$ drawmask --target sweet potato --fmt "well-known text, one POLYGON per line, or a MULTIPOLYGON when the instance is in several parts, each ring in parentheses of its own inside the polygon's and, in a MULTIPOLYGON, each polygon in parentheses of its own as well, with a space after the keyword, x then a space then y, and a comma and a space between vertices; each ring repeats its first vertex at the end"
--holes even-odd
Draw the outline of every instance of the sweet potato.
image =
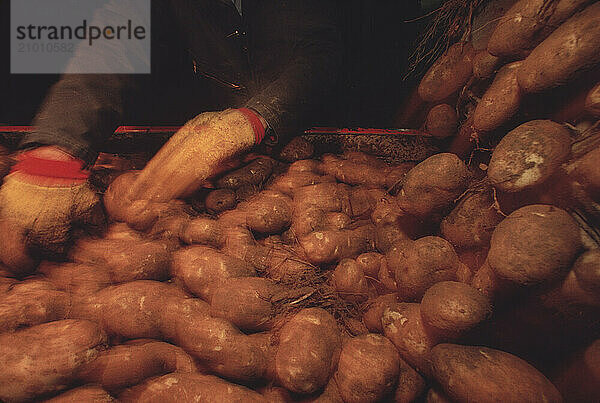
POLYGON ((600 4, 595 3, 570 18, 554 31, 528 55, 517 72, 518 83, 521 89, 528 93, 540 92, 566 83, 575 78, 581 72, 592 69, 600 63, 600 26, 596 23, 600 17, 600 4))
MULTIPOLYGON (((139 280, 105 288, 82 299, 80 303, 74 306, 71 313, 71 317, 92 320, 99 324, 109 334, 129 338, 162 338, 165 334, 163 326, 170 326, 163 319, 161 315, 168 313, 167 305, 172 297, 183 307, 187 296, 182 291, 171 285, 159 282, 146 280, 139 280)), ((204 303, 202 310, 207 313, 209 309, 208 305, 204 303)))
POLYGON ((553 310, 564 313, 567 315, 580 315, 585 316, 584 312, 597 310, 600 306, 600 295, 596 292, 583 288, 590 285, 579 280, 574 271, 570 271, 558 286, 542 294, 540 298, 545 306, 553 310))
POLYGON ((104 390, 113 393, 117 393, 123 389, 140 383, 150 377, 173 372, 179 372, 188 373, 197 372, 196 366, 192 358, 180 348, 167 343, 150 340, 135 340, 123 345, 118 345, 99 353, 96 359, 81 366, 77 371, 76 378, 85 383, 101 385, 104 390))
POLYGON ((126 222, 127 215, 127 209, 132 201, 129 197, 129 190, 137 177, 139 176, 139 171, 129 171, 117 177, 109 186, 104 195, 103 201, 106 211, 110 217, 117 221, 126 222))
POLYGON ((598 158, 600 158, 600 147, 596 147, 581 157, 569 164, 568 170, 571 177, 582 185, 592 198, 596 201, 600 201, 600 174, 598 171, 597 166, 598 158))
POLYGON ((90 386, 83 386, 70 390, 50 399, 45 401, 51 403, 78 403, 82 402, 97 403, 104 403, 116 401, 110 394, 100 387, 98 386, 88 385, 90 386))
POLYGON ((308 394, 313 393, 324 387, 335 370, 337 365, 341 348, 341 336, 334 318, 325 310, 318 308, 309 308, 302 310, 283 326, 280 333, 280 342, 275 361, 276 374, 280 383, 289 390, 296 393, 308 394))
POLYGON ((439 104, 431 109, 428 114, 425 123, 425 129, 428 133, 437 138, 443 138, 453 136, 457 130, 458 120, 455 108, 447 104, 439 104))
POLYGON ((318 174, 322 174, 321 166, 322 162, 314 159, 308 159, 296 161, 291 164, 288 169, 288 173, 305 172, 312 172, 318 174))
POLYGON ((126 391, 119 396, 119 401, 126 403, 135 402, 177 403, 183 401, 190 400, 209 403, 232 402, 264 402, 262 396, 256 392, 243 386, 231 383, 211 375, 192 374, 174 373, 151 379, 126 391))
POLYGON ((179 319, 169 314, 169 319, 175 322, 173 335, 168 338, 201 362, 199 363, 219 376, 239 382, 254 382, 265 378, 268 374, 269 358, 264 337, 257 338, 243 334, 228 321, 219 318, 215 318, 199 313, 185 316, 179 319))
POLYGON ((487 260, 486 260, 482 266, 477 270, 475 272, 470 284, 489 299, 494 300, 504 296, 513 288, 511 283, 506 280, 499 278, 491 268, 487 260))
POLYGON ((413 239, 419 232, 415 229, 421 226, 420 223, 411 216, 407 215, 398 215, 394 223, 381 223, 376 226, 376 230, 375 239, 377 250, 382 253, 387 253, 392 248, 395 243, 399 241, 413 239))
POLYGON ((236 189, 244 185, 260 185, 267 181, 272 172, 274 165, 274 161, 267 157, 259 157, 251 162, 247 165, 237 170, 231 172, 218 179, 216 183, 218 188, 236 189))
POLYGON ((395 303, 397 302, 397 294, 393 293, 389 294, 381 295, 374 299, 367 302, 364 311, 362 320, 369 331, 373 333, 382 333, 383 329, 381 321, 384 311, 395 303))
POLYGON ((210 302, 211 306, 211 315, 228 320, 243 331, 250 332, 270 329, 274 316, 274 312, 271 299, 277 293, 283 291, 283 287, 268 279, 259 277, 244 277, 242 278, 233 278, 216 288, 212 293, 210 302))
POLYGON ((354 229, 347 229, 336 231, 329 230, 313 232, 299 239, 300 244, 303 250, 305 255, 310 262, 317 265, 322 264, 333 263, 349 257, 354 257, 360 254, 374 249, 374 226, 370 225, 364 225, 354 229))
MULTIPOLYGON (((378 275, 379 285, 380 283, 379 293, 383 294, 392 293, 397 293, 398 289, 397 283, 395 279, 395 272, 393 268, 388 264, 387 259, 383 259, 380 268, 378 275)), ((402 295, 403 300, 406 299, 402 295)))
POLYGON ((600 392, 596 386, 600 380, 600 339, 597 339, 581 351, 578 351, 566 360, 568 361, 560 366, 557 372, 551 379, 566 401, 572 402, 597 401, 600 399, 600 392))
POLYGON ((74 263, 62 263, 60 264, 47 262, 43 262, 39 268, 39 272, 59 290, 67 292, 75 298, 79 296, 89 295, 98 291, 112 284, 111 273, 102 267, 84 264, 74 263))
POLYGON ((35 325, 66 318, 70 308, 70 297, 67 293, 57 290, 50 281, 32 279, 14 284, 8 291, 0 296, 0 332, 12 331, 18 328, 22 327, 35 325))
POLYGON ((520 0, 510 8, 498 23, 488 43, 488 49, 490 53, 496 56, 508 58, 521 58, 526 56, 558 26, 581 8, 590 3, 590 0, 561 0, 549 6, 542 0, 520 0))
POLYGON ((352 185, 362 185, 368 188, 381 187, 385 187, 387 182, 387 176, 392 171, 392 167, 375 158, 365 158, 352 153, 349 159, 338 158, 332 155, 324 156, 321 168, 326 175, 331 175, 341 182, 352 185))
POLYGON ((517 401, 530 401, 561 402, 562 398, 554 386, 537 370, 528 363, 517 357, 505 352, 484 347, 455 345, 451 344, 440 344, 433 348, 430 355, 432 375, 450 398, 459 401, 470 400, 480 402, 517 401))
POLYGON ((348 210, 349 185, 334 183, 320 183, 314 185, 306 186, 299 188, 294 192, 293 199, 297 209, 302 210, 312 206, 317 207, 325 211, 334 212, 344 212, 348 210))
MULTIPOLYGON (((291 171, 292 165, 287 173, 284 174, 275 178, 269 187, 269 188, 287 195, 292 195, 295 190, 304 186, 314 185, 320 183, 335 182, 335 178, 331 176, 323 176, 317 173, 310 171, 291 171)), ((305 160, 309 162, 313 160, 305 160)), ((302 160, 297 162, 303 162, 302 160)))
POLYGON ((382 318, 382 322, 385 336, 391 340, 398 350, 401 358, 405 360, 408 364, 423 373, 427 373, 428 369, 428 356, 431 348, 437 344, 438 340, 427 330, 422 321, 420 310, 420 304, 414 303, 396 303, 385 310, 382 318))
POLYGON ((452 401, 446 394, 441 391, 433 387, 428 390, 426 397, 426 403, 452 403, 452 401))
POLYGON ((521 91, 517 82, 516 74, 521 65, 520 61, 506 65, 501 68, 495 77, 493 82, 484 94, 478 103, 473 115, 473 126, 476 131, 481 132, 490 132, 506 124, 518 112, 521 101, 521 91))
POLYGON ((426 217, 442 212, 451 206, 456 198, 462 194, 466 188, 470 178, 469 172, 466 166, 455 154, 441 153, 428 158, 409 171, 406 177, 404 185, 398 197, 400 206, 407 212, 418 217, 426 217))
POLYGON ((471 112, 460 127, 456 136, 452 140, 448 152, 455 154, 461 158, 466 158, 470 156, 474 148, 479 142, 481 138, 481 134, 476 131, 473 126, 473 115, 471 112))
POLYGON ((438 102, 445 99, 459 90, 468 80, 472 74, 472 61, 474 52, 472 46, 468 43, 456 43, 449 48, 431 67, 427 72, 421 81, 418 88, 418 93, 423 100, 429 102, 438 102))
POLYGON ((577 280, 582 289, 591 293, 596 293, 600 294, 600 250, 594 249, 585 252, 578 258, 573 266, 573 270, 577 280))
POLYGON ((399 376, 396 389, 394 395, 393 403, 410 403, 416 401, 424 392, 426 384, 425 379, 416 371, 402 359, 400 359, 399 372, 399 376))
POLYGON ((0 335, 0 397, 5 402, 21 401, 31 399, 41 395, 62 390, 71 382, 76 371, 83 365, 95 359, 106 342, 106 337, 97 324, 88 321, 74 320, 61 320, 38 325, 27 329, 0 335))
POLYGON ((113 283, 119 283, 141 279, 162 280, 169 278, 170 274, 171 247, 168 242, 155 241, 118 240, 104 239, 80 240, 71 252, 71 257, 75 262, 90 265, 96 265, 107 271, 113 283))
POLYGON ((387 263, 395 275, 399 295, 410 300, 419 300, 428 288, 434 284, 441 281, 456 280, 456 271, 460 262, 456 253, 450 243, 441 238, 433 236, 427 236, 414 241, 403 241, 396 244, 386 255, 387 263))
POLYGON ((486 50, 481 50, 474 56, 473 61, 473 74, 477 79, 482 80, 487 80, 493 76, 497 68, 501 65, 502 61, 500 58, 491 54, 486 50))
POLYGON ((523 124, 508 133, 500 142, 493 152, 488 171, 488 176, 494 187, 505 192, 517 192, 540 185, 552 175, 555 171, 569 156, 571 148, 571 138, 568 130, 560 124, 547 120, 535 120, 523 124))
POLYGON ((143 234, 131 228, 125 223, 121 222, 117 222, 112 224, 108 226, 106 233, 104 235, 104 239, 119 240, 134 240, 139 241, 143 240, 143 234))
POLYGON ((258 194, 246 203, 243 208, 246 212, 246 223, 251 230, 262 234, 273 234, 281 232, 290 226, 292 218, 293 204, 291 199, 283 194, 275 191, 266 190, 258 194))
POLYGON ((490 188, 479 191, 471 192, 464 196, 448 216, 443 219, 440 225, 440 230, 442 237, 448 241, 456 248, 465 249, 489 246, 491 235, 496 226, 503 218, 501 214, 493 207, 494 203, 492 192, 490 188))
POLYGON ((332 283, 339 296, 345 300, 359 302, 367 300, 371 291, 365 274, 362 268, 355 260, 349 259, 342 259, 333 272, 332 277, 332 283))
POLYGON ((567 212, 549 205, 530 205, 517 210, 511 214, 498 225, 492 235, 491 246, 488 256, 489 265, 498 276, 515 283, 523 285, 529 285, 551 280, 565 274, 574 261, 581 246, 581 239, 578 226, 567 212))
POLYGON ((585 100, 585 109, 587 113, 596 118, 600 117, 600 83, 594 86, 589 92, 585 100))
POLYGON ((477 290, 469 285, 457 282, 446 281, 435 284, 427 290, 422 299, 420 309, 423 322, 438 338, 448 340, 458 338, 491 316, 492 309, 487 297, 477 290))
POLYGON ((230 189, 217 189, 212 191, 207 195, 205 200, 206 208, 210 213, 217 214, 223 212, 223 211, 232 209, 236 207, 237 203, 235 192, 230 189))
POLYGON ((283 147, 279 154, 279 158, 284 161, 289 162, 294 162, 298 160, 304 160, 312 157, 314 153, 314 146, 306 140, 301 137, 294 137, 290 142, 283 147))
POLYGON ((345 402, 376 402, 388 397, 394 389, 398 380, 400 360, 397 350, 387 338, 374 334, 368 334, 351 339, 345 343, 341 351, 337 371, 335 376, 340 393, 345 402))
POLYGON ((39 258, 31 256, 30 251, 27 245, 27 238, 25 230, 14 219, 0 218, 0 261, 5 269, 15 276, 22 277, 33 273, 39 263, 39 258))
POLYGON ((182 233, 182 240, 188 244, 203 244, 218 248, 221 246, 224 241, 223 236, 223 232, 217 220, 214 220, 207 217, 198 217, 188 222, 182 233))
POLYGON ((290 392, 284 388, 275 386, 267 386, 267 387, 256 389, 262 395, 266 402, 271 403, 287 403, 293 400, 290 392))
POLYGON ((360 255, 356 258, 356 262, 362 269, 366 276, 373 278, 376 278, 379 272, 382 260, 384 256, 378 253, 374 252, 367 252, 360 255))
POLYGON ((239 277, 250 277, 256 274, 255 270, 251 265, 244 261, 235 257, 227 255, 209 247, 197 245, 184 248, 178 251, 173 254, 173 273, 177 278, 181 279, 188 289, 196 295, 208 301, 209 301, 213 291, 221 285, 226 283, 229 279, 239 277))

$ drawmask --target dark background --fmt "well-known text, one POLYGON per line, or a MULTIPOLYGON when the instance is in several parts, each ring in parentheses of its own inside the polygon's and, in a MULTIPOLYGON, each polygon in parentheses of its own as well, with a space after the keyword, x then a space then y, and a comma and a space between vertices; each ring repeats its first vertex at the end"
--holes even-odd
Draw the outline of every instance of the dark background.
MULTIPOLYGON (((361 126, 388 127, 392 125, 393 115, 414 84, 414 78, 403 81, 409 56, 418 33, 424 22, 414 23, 405 22, 423 14, 419 0, 350 0, 339 3, 338 14, 344 44, 344 59, 338 79, 336 95, 321 121, 314 122, 314 125, 361 126)), ((9 0, 0 0, 0 124, 29 125, 48 89, 59 77, 55 75, 10 75, 9 34, 10 25, 9 0)), ((125 122, 133 125, 141 122, 125 122)), ((150 122, 157 125, 164 122, 150 122)))

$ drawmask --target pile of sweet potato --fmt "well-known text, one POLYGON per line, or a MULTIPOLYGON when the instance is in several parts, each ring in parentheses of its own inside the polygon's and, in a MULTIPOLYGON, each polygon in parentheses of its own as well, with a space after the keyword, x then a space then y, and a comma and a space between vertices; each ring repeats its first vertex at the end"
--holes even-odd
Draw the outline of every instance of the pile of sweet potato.
MULTIPOLYGON (((486 174, 449 153, 437 154, 418 164, 390 164, 356 151, 287 163, 262 155, 215 180, 215 189, 200 192, 190 199, 165 203, 122 200, 138 172, 126 172, 113 181, 104 194, 104 205, 113 223, 102 239, 79 239, 65 263, 43 262, 31 277, 18 277, 14 268, 2 267, 0 287, 0 399, 7 402, 49 399, 53 401, 258 401, 411 402, 419 399, 457 401, 557 401, 585 379, 598 379, 597 367, 556 352, 557 361, 570 363, 555 375, 555 367, 534 368, 539 362, 527 363, 490 331, 516 306, 536 304, 555 314, 556 326, 570 326, 571 313, 593 319, 600 309, 600 256, 592 238, 582 236, 580 225, 565 209, 546 202, 551 190, 530 183, 544 183, 567 165, 577 172, 581 186, 597 186, 582 165, 571 161, 568 129, 554 122, 538 121, 508 133, 495 151, 486 174), (547 378, 555 376, 561 392, 547 378), (580 381, 572 371, 586 372, 580 381), (528 161, 533 152, 540 160, 528 161)), ((584 349, 600 336, 593 329, 575 348, 584 349)), ((598 348, 584 350, 588 361, 598 356, 598 348)), ((522 333, 537 331, 534 323, 522 333)))
POLYGON ((600 18, 600 5, 591 0, 507 0, 498 5, 480 6, 483 10, 476 10, 473 26, 462 42, 453 44, 431 67, 423 77, 411 99, 399 113, 400 125, 420 126, 445 144, 451 144, 450 151, 467 158, 474 149, 480 150, 496 143, 509 130, 532 119, 550 119, 561 123, 566 122, 583 127, 599 118, 598 83, 600 79, 600 28, 597 23, 600 18))
MULTIPOLYGON (((66 262, 42 262, 33 273, 0 264, 0 400, 8 402, 47 400, 57 402, 85 401, 318 402, 436 402, 599 401, 600 372, 600 167, 599 112, 600 2, 582 0, 519 0, 496 20, 484 47, 468 42, 453 45, 427 72, 418 88, 422 112, 419 124, 439 139, 449 138, 449 152, 437 154, 417 164, 392 164, 359 152, 317 155, 311 144, 296 138, 276 156, 253 155, 186 200, 159 202, 124 199, 140 171, 105 178, 104 206, 112 224, 101 239, 79 239, 66 262), (468 158, 473 145, 481 148, 476 159, 468 158), (488 141, 494 148, 481 150, 488 141)), ((10 166, 7 152, 0 152, 0 159, 10 166)))

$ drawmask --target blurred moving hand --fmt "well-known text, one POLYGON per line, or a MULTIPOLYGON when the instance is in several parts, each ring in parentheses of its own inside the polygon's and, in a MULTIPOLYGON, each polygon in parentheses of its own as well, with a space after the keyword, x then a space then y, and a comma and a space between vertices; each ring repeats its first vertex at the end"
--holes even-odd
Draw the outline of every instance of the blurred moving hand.
POLYGON ((72 242, 75 231, 80 230, 89 233, 101 232, 105 226, 105 218, 98 195, 90 187, 87 181, 88 173, 83 170, 83 163, 60 149, 51 145, 24 152, 17 157, 17 162, 0 189, 0 261, 16 274, 28 273, 35 265, 35 261, 39 258, 51 257, 55 258, 63 256, 72 242))
POLYGON ((241 109, 227 109, 223 111, 202 113, 187 123, 163 146, 142 171, 133 186, 127 198, 131 200, 149 200, 159 202, 166 202, 190 193, 196 190, 209 178, 220 172, 234 158, 262 141, 267 123, 255 112, 249 109, 241 109))

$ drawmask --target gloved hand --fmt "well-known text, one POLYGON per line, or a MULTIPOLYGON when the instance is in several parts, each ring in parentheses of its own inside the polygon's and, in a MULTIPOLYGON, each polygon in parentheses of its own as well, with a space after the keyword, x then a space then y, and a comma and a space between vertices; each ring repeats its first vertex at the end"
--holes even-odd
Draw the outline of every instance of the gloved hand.
POLYGON ((260 143, 264 137, 266 122, 255 112, 249 109, 229 109, 219 112, 208 112, 199 115, 187 123, 163 146, 142 171, 126 197, 131 200, 147 200, 165 202, 192 192, 201 186, 206 179, 214 175, 235 156, 260 143))
POLYGON ((17 161, 0 190, 0 260, 13 271, 21 274, 31 270, 36 258, 59 257, 64 255, 73 238, 73 232, 79 229, 89 233, 101 231, 105 225, 103 210, 98 196, 89 186, 87 181, 88 173, 83 170, 83 162, 73 157, 56 147, 48 146, 24 152, 17 157, 17 161))

